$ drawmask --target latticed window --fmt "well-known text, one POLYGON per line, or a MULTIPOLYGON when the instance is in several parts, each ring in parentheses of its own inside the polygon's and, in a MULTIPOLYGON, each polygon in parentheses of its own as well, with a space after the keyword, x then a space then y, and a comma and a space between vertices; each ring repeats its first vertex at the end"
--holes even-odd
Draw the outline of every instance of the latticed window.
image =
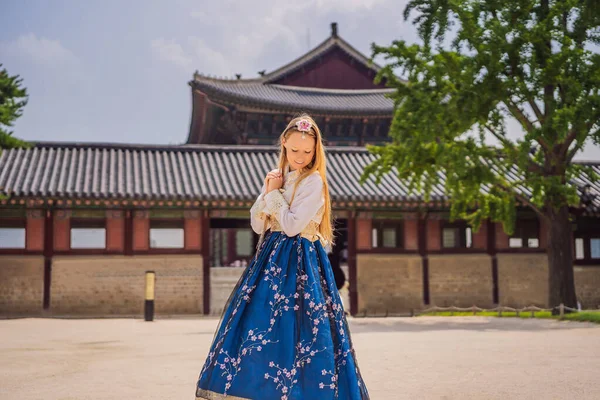
POLYGON ((373 220, 372 237, 372 248, 403 248, 403 224, 401 220, 397 221, 381 221, 373 220))
POLYGON ((442 248, 448 249, 453 248, 472 248, 472 229, 466 223, 461 221, 462 222, 455 222, 451 223, 447 222, 442 224, 441 236, 442 248))

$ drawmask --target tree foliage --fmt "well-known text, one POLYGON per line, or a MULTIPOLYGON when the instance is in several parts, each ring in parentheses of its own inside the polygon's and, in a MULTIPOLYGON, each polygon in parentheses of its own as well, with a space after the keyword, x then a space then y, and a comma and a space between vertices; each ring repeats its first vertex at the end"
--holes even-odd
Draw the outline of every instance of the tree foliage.
POLYGON ((27 143, 13 136, 13 132, 9 130, 13 125, 14 121, 22 115, 23 109, 27 103, 28 98, 26 89, 22 87, 22 80, 18 75, 14 76, 9 75, 6 69, 0 69, 0 149, 22 147, 26 147, 27 143))
POLYGON ((600 55, 590 49, 600 43, 600 2, 593 0, 411 0, 405 10, 405 20, 412 16, 423 44, 409 44, 399 39, 388 46, 373 45, 373 57, 383 56, 387 62, 376 77, 377 82, 384 79, 396 90, 392 97, 396 106, 390 132, 393 141, 385 146, 369 148, 378 159, 364 170, 363 181, 372 173, 377 179, 393 170, 414 189, 422 190, 428 198, 434 185, 443 184, 451 200, 451 216, 469 219, 476 227, 486 218, 504 222, 506 231, 512 231, 516 204, 530 205, 542 218, 550 218, 561 207, 579 204, 577 189, 571 182, 572 177, 587 174, 591 180, 596 178, 589 167, 573 162, 573 158, 587 142, 600 143, 600 55), (525 134, 517 139, 507 134, 506 123, 509 116, 518 121, 525 134), (497 143, 491 146, 490 138, 497 143))

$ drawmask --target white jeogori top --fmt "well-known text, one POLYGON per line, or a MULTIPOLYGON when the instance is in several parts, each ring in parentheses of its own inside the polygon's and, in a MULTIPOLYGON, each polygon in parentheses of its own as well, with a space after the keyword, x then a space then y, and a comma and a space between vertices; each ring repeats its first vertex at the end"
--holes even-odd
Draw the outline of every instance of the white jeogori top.
POLYGON ((285 175, 285 181, 281 190, 274 190, 267 194, 264 184, 261 192, 251 209, 251 224, 254 231, 258 234, 262 234, 265 227, 265 218, 270 217, 266 229, 280 230, 290 237, 299 234, 308 238, 314 236, 322 219, 324 208, 323 182, 320 174, 316 172, 303 179, 296 190, 293 200, 292 199, 295 183, 299 175, 299 171, 291 171, 285 175))

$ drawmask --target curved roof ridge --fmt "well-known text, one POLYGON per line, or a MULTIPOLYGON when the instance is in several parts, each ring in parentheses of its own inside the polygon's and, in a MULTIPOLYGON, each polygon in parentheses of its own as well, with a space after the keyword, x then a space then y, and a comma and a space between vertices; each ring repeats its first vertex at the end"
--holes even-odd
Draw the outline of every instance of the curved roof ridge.
POLYGON ((193 76, 193 79, 191 83, 195 81, 219 82, 223 82, 233 84, 249 84, 264 83, 264 78, 262 77, 253 78, 245 79, 239 79, 223 77, 219 77, 206 75, 196 71, 193 76))
POLYGON ((372 61, 367 57, 339 36, 331 36, 315 47, 292 61, 282 66, 271 72, 259 77, 246 79, 240 79, 221 77, 215 77, 203 74, 196 71, 193 76, 194 80, 212 81, 238 83, 242 84, 247 83, 263 83, 268 84, 279 79, 283 76, 296 70, 304 65, 309 63, 320 55, 324 54, 333 48, 338 47, 343 51, 358 61, 366 67, 377 73, 382 67, 372 61))
POLYGON ((264 84, 269 86, 279 88, 284 90, 299 91, 311 92, 318 93, 326 93, 337 94, 341 95, 346 94, 350 95, 391 93, 395 92, 395 88, 387 88, 365 89, 343 89, 321 88, 312 87, 296 86, 276 84, 264 84))
POLYGON ((394 93, 394 89, 326 89, 299 87, 292 87, 285 85, 280 85, 245 82, 241 84, 236 81, 208 80, 196 80, 191 84, 194 89, 206 94, 214 101, 224 105, 232 105, 241 104, 274 110, 285 111, 294 111, 303 110, 309 112, 318 112, 329 113, 333 115, 382 115, 391 116, 394 109, 394 100, 387 95, 394 93))

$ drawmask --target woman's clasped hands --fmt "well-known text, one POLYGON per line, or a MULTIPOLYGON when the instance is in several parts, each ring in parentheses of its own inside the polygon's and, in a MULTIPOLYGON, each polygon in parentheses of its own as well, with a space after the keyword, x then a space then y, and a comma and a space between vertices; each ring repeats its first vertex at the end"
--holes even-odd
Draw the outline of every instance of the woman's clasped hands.
POLYGON ((266 174, 265 181, 266 193, 272 192, 270 191, 275 190, 280 189, 283 185, 283 178, 282 174, 279 169, 275 169, 266 174))

